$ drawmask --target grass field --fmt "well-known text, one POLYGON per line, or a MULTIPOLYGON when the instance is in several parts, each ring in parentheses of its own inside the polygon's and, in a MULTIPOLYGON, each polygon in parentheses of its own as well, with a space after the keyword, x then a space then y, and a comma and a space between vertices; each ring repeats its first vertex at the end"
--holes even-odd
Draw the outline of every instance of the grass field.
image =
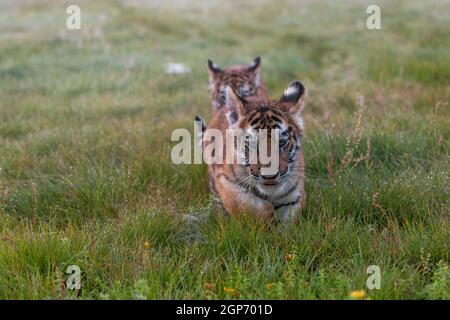
POLYGON ((230 298, 253 299, 349 299, 353 290, 365 290, 367 299, 450 299, 449 238, 450 36, 450 5, 448 1, 376 1, 381 7, 382 30, 369 31, 366 27, 366 7, 374 1, 194 1, 7 1, 0 2, 0 298, 5 299, 136 299, 207 299, 230 298), (223 66, 249 61, 257 55, 262 55, 262 72, 269 94, 275 99, 290 82, 299 78, 310 91, 304 114, 306 126, 305 149, 307 205, 298 225, 261 225, 246 219, 224 219, 215 217, 210 206, 205 165, 173 165, 170 160, 172 129, 185 127, 193 131, 193 116, 199 114, 210 120, 206 59, 210 57, 223 66), (81 6, 82 30, 66 30, 66 6, 75 2, 81 6), (64 285, 68 265, 78 265, 82 271, 81 290, 69 291, 64 285), (381 271, 381 290, 366 289, 366 267, 377 264, 381 271), (171 61, 183 63, 191 68, 190 74, 166 75, 164 65, 171 61), (184 219, 187 213, 199 217, 198 221, 184 219))

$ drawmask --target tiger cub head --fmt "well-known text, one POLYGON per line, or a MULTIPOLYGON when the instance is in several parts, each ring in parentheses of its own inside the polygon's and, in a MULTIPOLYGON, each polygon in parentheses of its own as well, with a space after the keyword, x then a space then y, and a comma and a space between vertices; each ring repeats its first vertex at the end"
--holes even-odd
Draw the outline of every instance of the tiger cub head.
POLYGON ((246 143, 244 148, 234 148, 233 158, 241 159, 241 165, 235 171, 238 177, 245 187, 251 188, 254 192, 266 195, 282 194, 295 187, 299 184, 299 179, 303 179, 304 162, 302 148, 303 126, 303 120, 300 114, 302 110, 305 96, 305 89, 301 81, 294 81, 285 91, 279 100, 249 101, 230 88, 226 89, 226 118, 228 122, 228 128, 235 129, 244 134, 246 143), (266 141, 268 145, 265 150, 270 150, 271 134, 276 131, 278 147, 278 167, 274 174, 266 175, 261 169, 266 166, 257 161, 249 162, 249 155, 251 151, 261 152, 260 135, 261 129, 266 129, 267 135, 266 141))
POLYGON ((252 63, 247 65, 237 65, 222 69, 218 65, 212 61, 208 59, 209 84, 214 114, 225 105, 226 87, 228 86, 235 90, 241 97, 261 96, 261 97, 265 98, 265 91, 262 85, 260 71, 261 57, 256 57, 252 63))

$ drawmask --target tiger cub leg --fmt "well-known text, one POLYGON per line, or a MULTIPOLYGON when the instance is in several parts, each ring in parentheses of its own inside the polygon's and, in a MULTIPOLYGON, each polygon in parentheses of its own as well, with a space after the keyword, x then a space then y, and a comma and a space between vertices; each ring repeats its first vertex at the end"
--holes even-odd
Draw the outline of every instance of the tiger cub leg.
POLYGON ((298 204, 293 204, 295 205, 291 205, 280 208, 275 209, 275 215, 278 221, 283 222, 292 221, 296 221, 298 218, 299 214, 301 210, 301 206, 298 204))
POLYGON ((305 204, 305 194, 299 191, 295 191, 286 196, 276 204, 274 206, 275 215, 278 221, 283 222, 291 221, 292 222, 297 222, 300 214, 305 204))

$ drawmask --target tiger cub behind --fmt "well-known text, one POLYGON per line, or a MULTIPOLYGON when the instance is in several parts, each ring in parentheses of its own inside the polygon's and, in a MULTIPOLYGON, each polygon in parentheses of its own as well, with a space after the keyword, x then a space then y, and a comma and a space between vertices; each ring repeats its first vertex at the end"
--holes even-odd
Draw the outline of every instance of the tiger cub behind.
MULTIPOLYGON (((305 88, 301 82, 295 80, 285 91, 279 100, 249 100, 241 96, 230 87, 226 87, 226 93, 224 107, 220 109, 207 126, 203 122, 203 151, 214 139, 208 136, 209 129, 219 130, 224 138, 223 159, 227 159, 227 152, 231 152, 231 159, 244 159, 244 161, 228 163, 224 161, 220 163, 209 161, 208 167, 209 181, 211 193, 227 212, 233 215, 245 212, 251 213, 255 217, 265 220, 274 218, 279 221, 295 220, 305 201, 304 180, 304 158, 302 145, 303 133, 303 121, 301 114, 305 97, 305 88), (267 175, 262 172, 263 165, 258 161, 250 163, 248 157, 252 148, 260 151, 260 145, 258 133, 260 129, 269 129, 265 132, 277 132, 279 156, 278 166, 275 174, 267 175), (226 147, 227 129, 241 132, 254 143, 246 143, 245 149, 239 148, 233 140, 231 151, 226 147)), ((204 153, 205 159, 211 156, 204 153)))
POLYGON ((261 58, 257 56, 252 63, 247 65, 245 64, 237 65, 222 69, 218 65, 212 61, 208 59, 209 85, 212 103, 212 115, 216 114, 225 104, 225 88, 228 86, 235 90, 240 96, 248 98, 253 97, 257 99, 266 99, 267 97, 261 78, 260 72, 261 58))

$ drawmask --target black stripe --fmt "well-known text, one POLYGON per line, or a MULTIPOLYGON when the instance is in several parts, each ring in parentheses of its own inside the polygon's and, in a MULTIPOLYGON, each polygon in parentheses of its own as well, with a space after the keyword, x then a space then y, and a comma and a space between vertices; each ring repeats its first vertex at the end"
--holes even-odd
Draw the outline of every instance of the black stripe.
POLYGON ((275 206, 274 205, 274 210, 275 210, 279 209, 283 207, 290 206, 294 205, 298 203, 300 199, 300 198, 299 196, 296 200, 288 203, 279 204, 275 206))
POLYGON ((263 106, 258 106, 256 109, 256 111, 260 113, 264 113, 264 114, 270 110, 268 106, 262 105, 263 106))
POLYGON ((295 184, 293 184, 291 188, 283 195, 280 196, 273 200, 275 201, 279 199, 287 196, 296 189, 298 185, 298 181, 296 181, 295 184))
POLYGON ((268 197, 260 192, 256 187, 257 186, 253 186, 252 189, 253 194, 258 197, 262 199, 267 200, 268 198, 268 197))
POLYGON ((282 114, 278 111, 279 110, 274 109, 272 111, 273 114, 281 118, 283 118, 282 114))
MULTIPOLYGON (((297 188, 298 184, 298 181, 296 181, 295 184, 293 184, 289 190, 282 195, 277 196, 279 197, 273 198, 271 199, 272 203, 274 200, 275 202, 280 199, 286 197, 297 188)), ((253 193, 257 196, 263 199, 268 200, 268 196, 265 195, 259 192, 255 185, 252 189, 253 193)))
POLYGON ((256 118, 254 118, 250 121, 250 125, 253 126, 254 126, 258 123, 260 122, 260 118, 254 117, 256 118))
POLYGON ((270 118, 274 121, 279 123, 283 122, 282 121, 278 116, 274 115, 273 114, 270 118))

